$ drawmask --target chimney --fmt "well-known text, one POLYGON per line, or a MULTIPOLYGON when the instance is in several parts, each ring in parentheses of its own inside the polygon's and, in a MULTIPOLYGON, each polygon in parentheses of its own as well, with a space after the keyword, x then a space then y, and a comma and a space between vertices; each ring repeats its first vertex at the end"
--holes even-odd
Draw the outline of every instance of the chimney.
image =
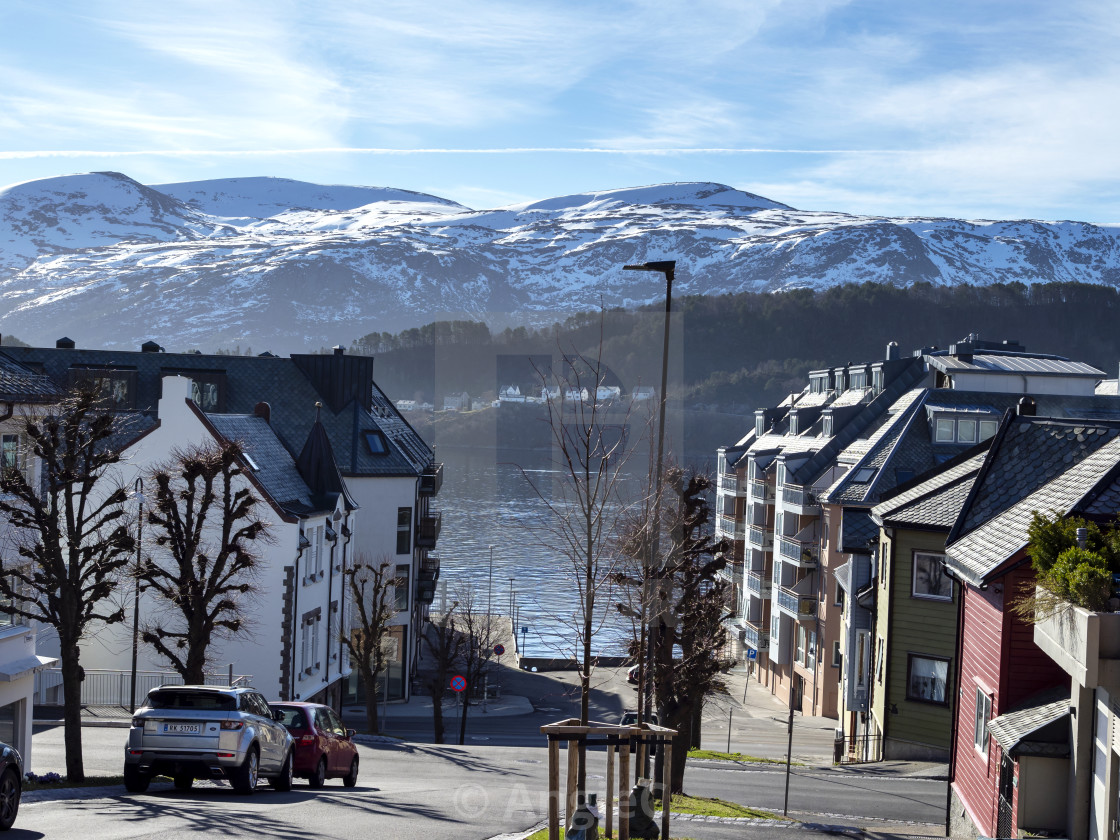
POLYGON ((892 361, 900 358, 900 352, 898 343, 892 340, 887 346, 885 360, 892 361))
POLYGON ((67 337, 63 337, 56 341, 56 349, 75 349, 75 342, 71 339, 67 337))
POLYGON ((1036 416, 1036 403, 1034 399, 1028 396, 1023 396, 1018 403, 1018 416, 1031 417, 1036 416))
POLYGON ((345 351, 343 346, 339 345, 335 345, 332 349, 335 356, 343 356, 345 351))
POLYGON ((141 352, 146 353, 158 353, 163 351, 163 348, 155 341, 150 340, 141 345, 141 352))
POLYGON ((271 411, 269 403, 263 401, 256 404, 254 408, 254 416, 262 418, 266 423, 270 424, 270 417, 271 411))

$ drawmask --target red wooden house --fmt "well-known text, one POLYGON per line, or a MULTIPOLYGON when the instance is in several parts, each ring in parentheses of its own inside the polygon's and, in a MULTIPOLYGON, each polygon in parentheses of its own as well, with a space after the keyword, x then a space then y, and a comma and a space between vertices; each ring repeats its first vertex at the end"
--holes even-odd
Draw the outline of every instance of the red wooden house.
POLYGON ((955 722, 950 763, 951 794, 949 824, 952 836, 1017 837, 1020 831, 1064 831, 1067 825, 1070 742, 1069 676, 1034 643, 1034 628, 1010 609, 1019 597, 1034 588, 1034 574, 1026 554, 1027 530, 1034 511, 1069 513, 1090 509, 1094 500, 1113 485, 1120 470, 1120 422, 1008 416, 1001 425, 970 494, 947 541, 947 568, 961 583, 955 722))

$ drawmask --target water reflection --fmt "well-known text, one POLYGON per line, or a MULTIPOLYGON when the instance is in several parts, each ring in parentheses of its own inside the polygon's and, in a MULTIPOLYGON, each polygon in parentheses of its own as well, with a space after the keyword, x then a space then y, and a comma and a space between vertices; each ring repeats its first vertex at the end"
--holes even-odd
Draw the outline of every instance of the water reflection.
MULTIPOLYGON (((446 584, 447 597, 453 600, 456 588, 468 583, 478 588, 484 606, 489 583, 494 612, 509 614, 511 598, 520 609, 520 625, 529 627, 523 650, 529 656, 572 656, 579 642, 570 626, 578 620, 580 598, 570 560, 548 545, 547 529, 554 523, 545 499, 559 498, 553 483, 562 479, 546 452, 473 449, 439 447, 438 458, 445 463, 445 481, 436 502, 444 517, 439 543, 441 591, 446 584), (535 493, 521 471, 526 473, 541 493, 535 493), (493 549, 493 574, 490 580, 490 545, 493 549)), ((596 613, 603 626, 593 637, 592 648, 596 655, 624 654, 630 633, 629 622, 617 615, 613 597, 599 596, 596 613)))

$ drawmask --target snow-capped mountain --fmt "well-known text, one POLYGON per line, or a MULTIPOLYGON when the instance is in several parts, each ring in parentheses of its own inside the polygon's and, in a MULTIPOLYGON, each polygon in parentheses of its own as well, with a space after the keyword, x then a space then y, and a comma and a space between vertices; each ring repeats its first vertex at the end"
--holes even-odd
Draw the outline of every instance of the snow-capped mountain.
POLYGON ((867 217, 801 210, 720 184, 684 183, 585 193, 478 212, 439 197, 398 189, 317 185, 276 178, 242 178, 146 186, 118 173, 92 173, 25 182, 0 190, 0 332, 47 345, 65 333, 82 345, 133 348, 151 337, 170 349, 247 345, 280 353, 342 343, 375 330, 397 330, 439 318, 477 318, 499 323, 548 323, 575 311, 658 301, 664 293, 661 275, 622 271, 624 263, 677 259, 676 295, 771 291, 869 281, 894 284, 1076 281, 1120 285, 1120 227, 1070 222, 1002 221, 867 217))

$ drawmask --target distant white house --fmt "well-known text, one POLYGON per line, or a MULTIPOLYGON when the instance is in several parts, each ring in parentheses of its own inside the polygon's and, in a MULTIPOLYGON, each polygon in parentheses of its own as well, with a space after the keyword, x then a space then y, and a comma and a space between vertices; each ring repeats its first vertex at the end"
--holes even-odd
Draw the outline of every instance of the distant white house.
POLYGON ((600 402, 612 400, 616 400, 621 398, 621 389, 617 386, 611 386, 599 385, 596 390, 596 400, 600 402))
POLYGON ((519 386, 515 385, 511 385, 503 388, 499 391, 499 402, 525 403, 525 396, 521 394, 519 386))
POLYGON ((546 401, 560 398, 561 390, 559 385, 547 385, 541 388, 541 399, 546 401))
POLYGON ((655 389, 651 386, 636 386, 632 389, 631 396, 631 400, 638 401, 653 399, 655 395, 655 389))
POLYGON ((578 389, 571 387, 569 387, 564 390, 564 400, 571 402, 586 402, 589 397, 589 391, 585 388, 578 389))
POLYGON ((417 400, 401 399, 394 402, 398 410, 404 412, 409 412, 416 411, 418 407, 417 400))

